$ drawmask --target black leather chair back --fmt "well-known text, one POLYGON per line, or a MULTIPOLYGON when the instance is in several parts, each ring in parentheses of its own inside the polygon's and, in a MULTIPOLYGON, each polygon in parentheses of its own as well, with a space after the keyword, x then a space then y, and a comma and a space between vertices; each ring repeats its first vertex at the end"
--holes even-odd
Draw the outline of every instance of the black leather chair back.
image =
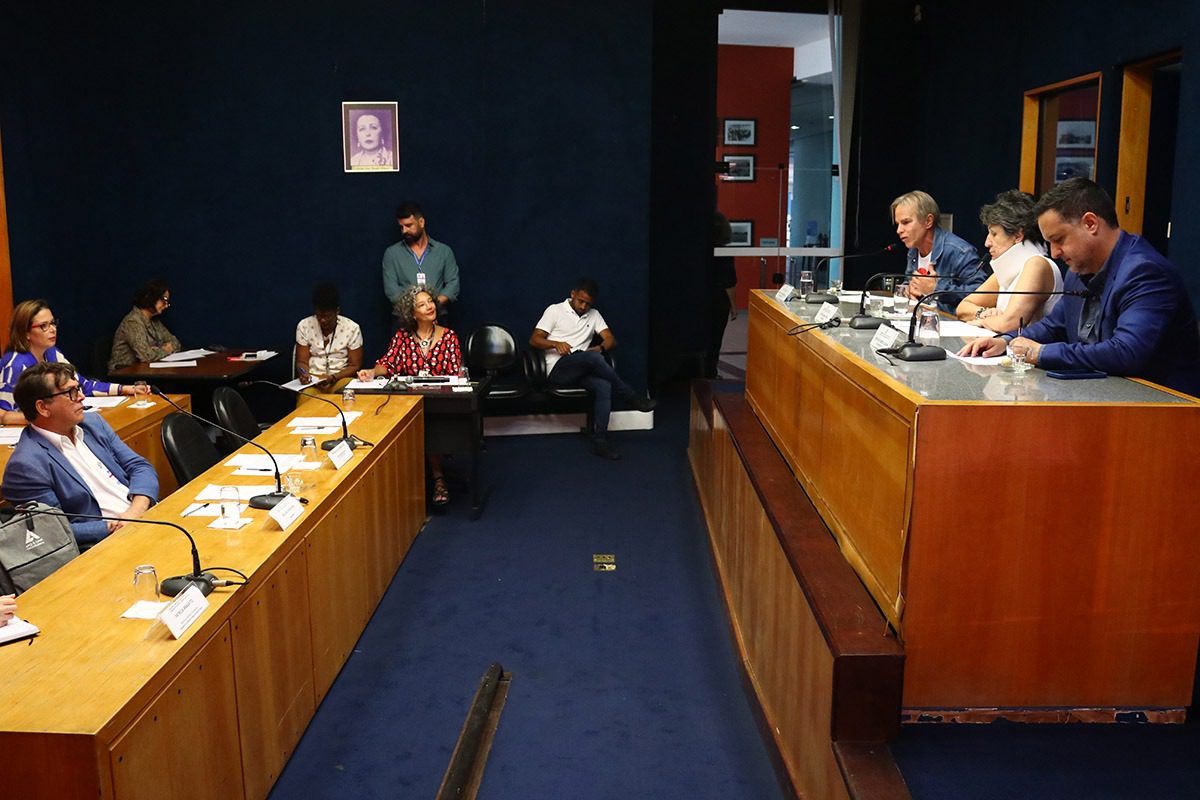
POLYGON ((485 324, 473 331, 468 340, 466 358, 468 368, 473 372, 479 372, 493 375, 512 366, 517 360, 517 346, 514 338, 510 332, 502 326, 491 324, 485 324))
MULTIPOLYGON (((230 386, 220 386, 213 391, 212 399, 214 412, 219 424, 249 439, 257 437, 261 432, 258 423, 242 395, 230 386)), ((242 446, 242 442, 223 435, 227 446, 232 450, 242 446)))
POLYGON ((202 425, 194 419, 178 412, 173 412, 164 418, 161 427, 161 438, 166 456, 178 483, 182 485, 190 481, 217 463, 222 458, 216 447, 208 437, 202 425))

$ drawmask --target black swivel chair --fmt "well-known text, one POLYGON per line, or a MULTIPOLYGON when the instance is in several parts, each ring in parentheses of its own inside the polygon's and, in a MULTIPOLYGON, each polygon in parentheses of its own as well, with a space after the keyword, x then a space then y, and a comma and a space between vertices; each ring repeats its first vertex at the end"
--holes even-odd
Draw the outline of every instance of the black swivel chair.
POLYGON ((221 460, 221 455, 206 433, 201 424, 194 419, 178 412, 173 412, 164 418, 161 427, 161 438, 166 456, 179 485, 189 482, 221 460))
MULTIPOLYGON (((213 391, 212 400, 214 413, 219 424, 249 439, 253 439, 261 433, 262 429, 242 395, 230 386, 220 386, 213 391)), ((222 433, 222 438, 230 453, 244 443, 222 433)))

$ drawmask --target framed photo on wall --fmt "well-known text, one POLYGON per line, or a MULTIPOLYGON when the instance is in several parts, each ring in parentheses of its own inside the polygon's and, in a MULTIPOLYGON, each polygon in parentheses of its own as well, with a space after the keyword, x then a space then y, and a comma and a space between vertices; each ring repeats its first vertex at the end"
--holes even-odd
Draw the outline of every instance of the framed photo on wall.
POLYGON ((342 102, 342 119, 344 171, 349 173, 390 171, 399 172, 398 134, 398 102, 378 101, 342 102))
POLYGON ((754 146, 756 142, 756 119, 724 119, 724 128, 723 144, 737 146, 754 146))
POLYGON ((723 178, 727 181, 753 182, 755 178, 755 157, 751 155, 723 155, 723 161, 729 164, 729 171, 723 178))
POLYGON ((728 246, 748 247, 752 246, 753 240, 753 221, 730 221, 731 239, 728 246))

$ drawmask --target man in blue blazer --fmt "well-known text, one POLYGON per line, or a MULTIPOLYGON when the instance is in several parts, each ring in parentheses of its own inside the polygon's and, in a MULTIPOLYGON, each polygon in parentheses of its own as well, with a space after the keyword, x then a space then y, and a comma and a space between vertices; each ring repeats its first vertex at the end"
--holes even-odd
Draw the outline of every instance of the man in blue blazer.
POLYGON ((1186 394, 1200 396, 1200 335, 1193 307, 1177 269, 1142 238, 1120 230, 1112 200, 1104 190, 1086 178, 1073 178, 1044 193, 1033 211, 1053 257, 1066 263, 1070 271, 1064 281, 1064 290, 1078 294, 1065 296, 1045 318, 1021 331, 1011 331, 998 338, 974 340, 960 351, 965 355, 1000 355, 1008 344, 1028 346, 1027 361, 1050 370, 1091 369, 1114 375, 1142 378, 1186 394))
MULTIPOLYGON (((158 490, 157 474, 151 464, 128 448, 99 414, 85 417, 80 386, 71 364, 45 361, 23 371, 14 390, 14 400, 30 424, 22 434, 3 474, 2 495, 13 504, 37 501, 60 508, 67 513, 112 516, 128 520, 137 519, 156 501, 158 490)), ((71 525, 80 547, 91 546, 125 524, 118 521, 72 520, 71 525)))

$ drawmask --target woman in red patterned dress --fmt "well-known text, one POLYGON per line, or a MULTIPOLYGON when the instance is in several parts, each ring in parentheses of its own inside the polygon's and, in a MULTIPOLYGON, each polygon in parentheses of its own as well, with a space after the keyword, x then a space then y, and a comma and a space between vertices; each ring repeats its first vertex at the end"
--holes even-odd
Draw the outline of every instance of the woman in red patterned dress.
MULTIPOLYGON (((357 376, 363 381, 382 376, 457 376, 462 364, 461 350, 458 338, 454 331, 437 324, 437 306, 434 297, 424 286, 408 289, 397 301, 395 309, 400 325, 390 344, 386 354, 377 361, 373 369, 360 371, 357 376)), ((429 454, 428 459, 433 479, 432 503, 436 506, 447 505, 449 498, 439 455, 429 454)))

